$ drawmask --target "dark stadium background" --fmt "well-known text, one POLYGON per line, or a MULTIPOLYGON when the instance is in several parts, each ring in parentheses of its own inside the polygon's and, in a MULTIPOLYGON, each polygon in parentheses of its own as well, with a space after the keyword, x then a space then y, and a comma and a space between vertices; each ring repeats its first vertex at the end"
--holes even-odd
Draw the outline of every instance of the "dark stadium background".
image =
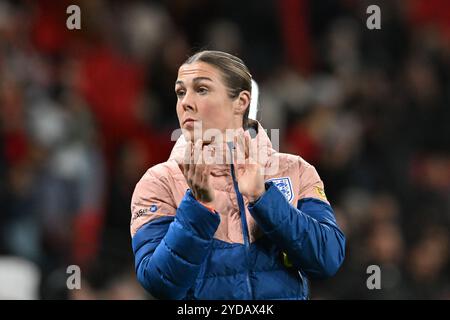
POLYGON ((170 141, 171 131, 177 128, 174 87, 178 66, 194 51, 205 48, 223 50, 241 56, 260 85, 260 120, 267 129, 280 129, 280 150, 300 155, 316 167, 325 184, 325 190, 347 239, 346 261, 334 278, 311 282, 311 299, 449 299, 450 159, 450 2, 446 0, 421 0, 373 1, 351 0, 209 1, 203 0, 143 1, 0 1, 0 299, 150 299, 135 280, 129 230, 131 194, 137 181, 150 166, 166 160, 174 142, 170 141), (81 290, 66 290, 67 268, 70 264, 81 267, 81 290), (368 30, 366 9, 371 3, 381 7, 381 30, 368 30), (81 7, 81 30, 68 30, 66 9, 72 3, 81 7), (366 286, 368 265, 378 265, 381 269, 381 290, 369 290, 366 286))

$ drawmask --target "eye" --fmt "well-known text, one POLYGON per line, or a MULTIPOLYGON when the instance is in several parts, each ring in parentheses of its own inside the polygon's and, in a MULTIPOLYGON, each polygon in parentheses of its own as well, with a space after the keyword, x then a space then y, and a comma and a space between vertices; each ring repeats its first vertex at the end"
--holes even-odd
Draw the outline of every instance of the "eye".
POLYGON ((206 94, 208 92, 208 88, 204 87, 199 87, 197 90, 198 93, 204 95, 202 94, 206 94))
POLYGON ((177 89, 175 92, 177 97, 179 98, 185 95, 185 90, 181 89, 177 89))

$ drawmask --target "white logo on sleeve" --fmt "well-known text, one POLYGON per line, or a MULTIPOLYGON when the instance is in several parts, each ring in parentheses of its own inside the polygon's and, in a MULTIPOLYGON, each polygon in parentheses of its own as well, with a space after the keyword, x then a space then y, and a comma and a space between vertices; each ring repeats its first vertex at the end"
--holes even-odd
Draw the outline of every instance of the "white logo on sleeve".
POLYGON ((272 181, 275 185, 282 193, 290 204, 294 197, 291 180, 289 177, 282 177, 280 178, 273 178, 266 181, 268 182, 272 181))

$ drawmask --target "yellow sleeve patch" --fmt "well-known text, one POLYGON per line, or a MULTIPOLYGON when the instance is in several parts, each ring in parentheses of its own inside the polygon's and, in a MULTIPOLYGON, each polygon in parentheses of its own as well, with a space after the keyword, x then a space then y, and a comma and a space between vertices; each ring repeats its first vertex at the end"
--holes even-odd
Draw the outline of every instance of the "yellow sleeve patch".
POLYGON ((327 201, 328 201, 323 188, 318 187, 314 187, 316 192, 316 193, 320 199, 327 201))

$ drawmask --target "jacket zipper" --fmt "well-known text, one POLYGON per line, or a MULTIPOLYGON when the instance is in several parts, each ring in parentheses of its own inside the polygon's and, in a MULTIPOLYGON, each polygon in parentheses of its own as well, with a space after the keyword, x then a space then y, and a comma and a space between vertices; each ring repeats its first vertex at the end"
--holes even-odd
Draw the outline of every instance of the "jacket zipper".
MULTIPOLYGON (((231 164, 231 171, 233 182, 234 187, 236 194, 238 202, 241 219, 243 234, 244 241, 246 252, 246 256, 248 268, 250 268, 250 245, 249 236, 246 218, 245 211, 245 207, 242 195, 239 190, 237 182, 235 176, 234 166, 235 165, 231 164)), ((253 299, 253 293, 250 281, 249 269, 247 272, 246 280, 249 293, 251 299, 253 299)))

